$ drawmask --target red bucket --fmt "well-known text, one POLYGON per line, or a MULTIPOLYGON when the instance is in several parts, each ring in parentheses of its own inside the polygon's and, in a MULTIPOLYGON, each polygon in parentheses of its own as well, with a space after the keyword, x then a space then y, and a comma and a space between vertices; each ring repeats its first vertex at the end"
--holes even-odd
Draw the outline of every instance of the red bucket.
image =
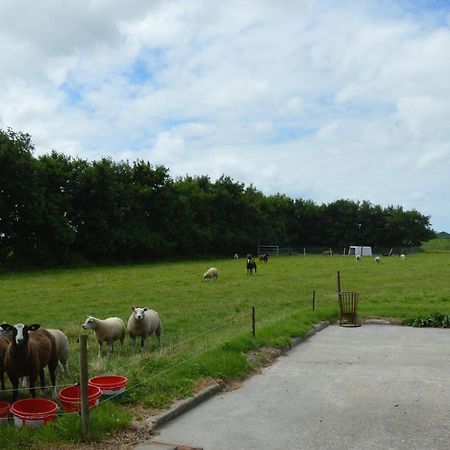
POLYGON ((118 375, 106 375, 102 376, 97 376, 89 380, 89 384, 99 387, 101 390, 103 395, 108 396, 115 396, 121 394, 125 391, 128 380, 126 377, 118 375))
MULTIPOLYGON (((81 390, 80 385, 77 384, 72 386, 66 387, 59 391, 58 396, 61 403, 65 410, 72 412, 79 412, 81 409, 81 390)), ((90 409, 99 404, 99 398, 101 397, 102 393, 101 389, 96 386, 92 385, 88 385, 88 405, 90 409)))
POLYGON ((5 401, 0 401, 0 425, 5 424, 7 424, 9 411, 10 411, 10 403, 5 401))
POLYGON ((43 424, 54 421, 56 417, 56 413, 60 407, 53 401, 41 398, 25 398, 17 401, 13 403, 10 410, 14 417, 14 422, 17 427, 28 427, 35 428, 43 424))

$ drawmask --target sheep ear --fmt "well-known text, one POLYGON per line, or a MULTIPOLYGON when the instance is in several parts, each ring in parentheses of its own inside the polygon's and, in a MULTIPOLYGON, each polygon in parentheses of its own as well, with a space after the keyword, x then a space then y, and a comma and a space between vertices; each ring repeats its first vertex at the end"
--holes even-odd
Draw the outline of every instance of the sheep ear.
POLYGON ((28 329, 32 331, 35 331, 40 328, 40 324, 32 324, 28 326, 28 329))
POLYGON ((134 311, 135 309, 135 307, 133 306, 131 306, 131 310, 134 311))
POLYGON ((145 307, 143 308, 144 312, 148 310, 148 309, 149 308, 145 307))

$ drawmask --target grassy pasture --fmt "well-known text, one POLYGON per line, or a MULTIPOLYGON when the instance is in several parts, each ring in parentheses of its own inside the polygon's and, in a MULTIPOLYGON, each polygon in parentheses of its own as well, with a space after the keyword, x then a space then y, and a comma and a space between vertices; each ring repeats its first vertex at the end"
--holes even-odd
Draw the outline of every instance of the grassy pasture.
MULTIPOLYGON (((127 337, 123 351, 108 357, 97 358, 97 345, 89 329, 89 375, 116 373, 127 376, 129 380, 127 392, 123 399, 108 402, 108 413, 101 412, 102 407, 93 413, 98 437, 111 429, 126 426, 136 406, 155 410, 165 408, 176 399, 186 397, 209 379, 230 380, 243 378, 253 368, 245 354, 258 347, 287 345, 291 337, 305 334, 313 323, 338 317, 336 290, 336 271, 340 270, 342 290, 358 291, 360 295, 360 317, 393 317, 406 320, 433 313, 450 314, 450 252, 413 254, 403 261, 396 257, 382 258, 381 264, 376 264, 373 258, 365 257, 359 262, 349 256, 283 256, 270 258, 268 264, 258 263, 258 274, 247 277, 244 259, 196 260, 124 266, 112 266, 0 273, 1 320, 10 323, 39 323, 43 326, 60 328, 68 335, 71 345, 70 380, 58 379, 59 384, 69 384, 78 380, 78 345, 76 341, 87 314, 102 318, 118 316, 127 322, 131 306, 147 306, 160 312, 163 323, 163 346, 158 348, 154 336, 143 354, 133 354, 127 337), (212 266, 219 268, 220 278, 210 283, 202 279, 202 273, 212 266), (251 334, 251 307, 256 306, 257 328, 255 340, 251 334), (312 311, 312 290, 316 292, 316 310, 312 311)), ((44 442, 63 440, 77 441, 78 435, 71 430, 78 428, 78 417, 66 416, 44 431, 15 430, 7 432, 9 449, 26 443, 30 448, 44 442)), ((7 391, 0 398, 8 400, 10 395, 7 391)), ((0 436, 0 449, 7 441, 0 436)))

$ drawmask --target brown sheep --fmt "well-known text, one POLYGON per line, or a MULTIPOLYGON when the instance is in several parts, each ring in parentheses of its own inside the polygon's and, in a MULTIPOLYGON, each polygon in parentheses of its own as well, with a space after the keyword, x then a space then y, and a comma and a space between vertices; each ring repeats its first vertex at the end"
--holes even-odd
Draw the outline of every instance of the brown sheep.
POLYGON ((53 391, 53 397, 56 397, 56 369, 58 365, 58 357, 55 340, 52 334, 45 329, 41 329, 39 324, 26 325, 22 324, 17 324, 13 326, 8 324, 0 325, 3 330, 12 332, 11 340, 7 349, 4 361, 4 366, 13 387, 13 402, 17 400, 18 396, 19 377, 29 377, 29 386, 32 397, 36 397, 35 384, 39 374, 42 389, 45 385, 45 379, 44 368, 48 365, 53 391))
POLYGON ((6 352, 10 342, 9 338, 5 336, 0 336, 0 369, 1 389, 5 391, 4 372, 4 358, 6 354, 6 352))

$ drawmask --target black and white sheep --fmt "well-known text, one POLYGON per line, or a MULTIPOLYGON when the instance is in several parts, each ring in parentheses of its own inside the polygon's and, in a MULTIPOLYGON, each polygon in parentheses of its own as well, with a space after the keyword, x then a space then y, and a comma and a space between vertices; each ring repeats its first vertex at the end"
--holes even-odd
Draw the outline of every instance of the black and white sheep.
POLYGON ((266 254, 261 254, 259 257, 260 262, 262 262, 267 263, 268 261, 268 255, 266 254))
POLYGON ((54 337, 56 345, 59 362, 58 361, 58 366, 61 372, 65 377, 69 376, 68 366, 69 352, 69 342, 67 337, 61 330, 57 329, 47 329, 54 337))
POLYGON ((90 329, 94 330, 95 336, 99 345, 98 357, 101 357, 103 341, 107 344, 108 353, 111 354, 113 350, 113 343, 118 340, 120 341, 121 347, 123 347, 123 342, 125 338, 126 330, 125 324, 122 319, 116 317, 112 317, 105 319, 100 319, 90 316, 88 316, 85 322, 81 325, 83 329, 90 329))
POLYGON ((0 325, 3 330, 12 331, 11 340, 8 346, 4 360, 4 366, 13 387, 13 402, 17 400, 18 396, 19 377, 29 377, 29 386, 32 397, 36 396, 35 382, 39 376, 42 389, 45 385, 45 377, 44 368, 48 366, 53 389, 52 396, 56 398, 56 369, 58 365, 58 358, 54 336, 45 329, 41 329, 39 324, 28 325, 19 323, 13 326, 9 324, 4 324, 0 325))
POLYGON ((380 263, 381 261, 381 257, 380 256, 376 256, 374 259, 376 263, 380 263))
POLYGON ((252 275, 254 270, 256 275, 257 270, 257 266, 255 261, 253 259, 249 258, 248 257, 246 266, 247 270, 247 275, 252 275))
POLYGON ((210 280, 210 281, 215 278, 218 278, 219 274, 218 270, 214 267, 209 269, 204 273, 203 278, 206 279, 210 280))
POLYGON ((140 350, 143 351, 145 340, 154 333, 158 341, 159 345, 161 345, 161 340, 162 324, 158 313, 155 311, 146 307, 141 308, 132 306, 131 308, 132 312, 127 323, 127 330, 132 342, 132 348, 134 352, 136 338, 140 338, 141 342, 140 350))
POLYGON ((357 262, 361 260, 361 255, 357 254, 355 257, 355 259, 357 262))

